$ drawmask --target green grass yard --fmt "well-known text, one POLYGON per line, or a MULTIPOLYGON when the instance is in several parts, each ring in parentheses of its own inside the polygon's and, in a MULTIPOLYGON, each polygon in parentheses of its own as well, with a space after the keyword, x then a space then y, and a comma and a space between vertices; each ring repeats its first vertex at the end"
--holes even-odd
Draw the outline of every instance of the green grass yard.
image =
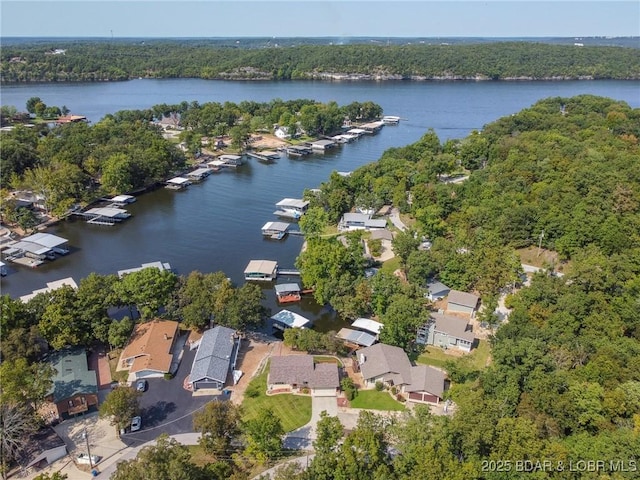
POLYGON ((440 368, 444 368, 446 362, 451 361, 456 362, 463 362, 468 367, 474 370, 482 370, 489 363, 490 353, 490 348, 488 340, 480 340, 478 346, 468 354, 460 355, 453 355, 439 347, 433 346, 428 346, 422 354, 416 359, 416 363, 421 364, 429 365, 440 368))
POLYGON ((248 386, 245 395, 242 405, 243 413, 243 420, 246 421, 257 418, 260 413, 266 409, 271 409, 277 417, 281 420, 284 430, 287 432, 294 430, 308 423, 311 419, 311 396, 300 396, 289 394, 281 394, 270 396, 266 396, 268 368, 268 364, 264 371, 252 380, 248 386), (246 394, 251 391, 255 391, 259 394, 254 397, 246 394))
POLYGON ((355 398, 350 403, 351 408, 356 408, 377 410, 390 411, 400 411, 405 410, 405 406, 401 403, 395 400, 387 391, 367 390, 359 390, 355 398))

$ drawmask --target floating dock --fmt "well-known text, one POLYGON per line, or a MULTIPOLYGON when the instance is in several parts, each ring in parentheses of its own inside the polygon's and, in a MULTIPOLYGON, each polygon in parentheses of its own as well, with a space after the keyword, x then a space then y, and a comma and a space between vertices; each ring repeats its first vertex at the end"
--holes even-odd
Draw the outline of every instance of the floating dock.
POLYGON ((260 152, 247 152, 246 155, 250 157, 258 160, 265 163, 270 163, 280 158, 280 154, 278 152, 270 151, 262 151, 260 152))

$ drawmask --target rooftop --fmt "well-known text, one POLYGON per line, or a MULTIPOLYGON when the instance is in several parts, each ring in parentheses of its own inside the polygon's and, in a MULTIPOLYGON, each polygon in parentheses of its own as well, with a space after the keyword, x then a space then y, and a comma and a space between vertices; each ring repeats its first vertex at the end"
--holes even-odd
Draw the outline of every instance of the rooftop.
POLYGON ((409 358, 402 348, 381 343, 361 349, 357 351, 357 358, 362 372, 363 378, 370 379, 387 375, 391 375, 395 376, 394 383, 402 383, 407 384, 411 382, 411 364, 409 358))
POLYGON ((471 308, 475 308, 479 300, 479 297, 470 293, 454 290, 450 290, 448 296, 448 302, 467 307, 471 308))
POLYGON ((288 384, 307 385, 311 388, 337 388, 339 385, 339 378, 337 365, 333 363, 322 363, 314 364, 313 356, 309 355, 288 355, 284 356, 277 356, 271 357, 270 364, 269 379, 269 383, 273 384, 278 383, 288 384))
POLYGON ((266 274, 270 275, 275 273, 278 265, 276 261, 264 260, 251 260, 247 266, 244 271, 245 274, 250 273, 257 273, 266 274))
POLYGON ((311 324, 311 321, 303 316, 291 311, 287 310, 282 310, 276 314, 271 317, 271 319, 288 327, 297 328, 303 328, 311 324))
POLYGON ((121 359, 125 361, 132 360, 129 371, 133 373, 144 370, 152 370, 162 372, 168 372, 173 358, 171 351, 173 341, 178 332, 178 322, 167 320, 156 320, 136 325, 128 343, 121 355, 121 359))
POLYGON ((222 326, 217 326, 212 329, 205 331, 201 339, 192 367, 189 381, 193 382, 205 379, 212 379, 224 383, 226 380, 233 354, 235 341, 235 330, 222 326))
POLYGON ((53 395, 53 401, 56 403, 75 396, 79 394, 93 394, 97 393, 97 383, 96 372, 88 369, 87 356, 84 348, 77 347, 58 351, 49 354, 46 358, 47 363, 51 364, 55 371, 52 388, 48 393, 53 395))
POLYGON ((468 330, 468 323, 466 319, 454 316, 432 312, 429 315, 431 319, 435 321, 435 330, 449 335, 458 338, 471 342, 475 341, 475 336, 472 331, 468 330))

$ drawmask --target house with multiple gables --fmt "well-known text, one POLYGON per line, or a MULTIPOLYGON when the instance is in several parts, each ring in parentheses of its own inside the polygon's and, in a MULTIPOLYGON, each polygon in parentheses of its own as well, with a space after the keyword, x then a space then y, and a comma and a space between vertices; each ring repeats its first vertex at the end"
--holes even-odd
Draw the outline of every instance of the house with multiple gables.
POLYGON ((416 340, 416 343, 423 345, 433 345, 445 348, 456 348, 466 352, 470 352, 476 342, 476 338, 467 320, 457 316, 434 312, 430 312, 428 322, 418 328, 416 340))
POLYGON ((312 355, 287 355, 270 357, 270 368, 267 382, 269 391, 285 390, 290 391, 304 388, 308 388, 312 396, 335 396, 340 385, 338 368, 336 363, 316 363, 312 355))
POLYGON ((118 366, 118 370, 129 370, 129 381, 147 378, 160 377, 169 372, 173 361, 173 355, 172 350, 179 333, 179 325, 177 321, 163 320, 156 319, 145 323, 137 324, 134 329, 128 343, 121 354, 118 366))
POLYGON ((444 392, 448 387, 449 383, 446 377, 446 373, 433 367, 422 365, 412 365, 407 355, 402 348, 381 343, 361 349, 356 352, 356 359, 366 387, 373 388, 378 381, 388 386, 394 386, 410 400, 415 402, 422 403, 438 404, 443 398, 444 392))
POLYGON ((193 391, 207 389, 222 390, 229 382, 230 375, 235 367, 240 346, 240 338, 236 335, 236 331, 230 328, 222 326, 217 326, 212 329, 206 330, 200 340, 189 378, 193 391))
POLYGON ((50 407, 58 418, 65 418, 97 408, 98 404, 98 392, 96 372, 88 368, 87 354, 84 348, 77 347, 51 352, 45 359, 55 370, 52 387, 47 396, 47 400, 51 403, 50 407))

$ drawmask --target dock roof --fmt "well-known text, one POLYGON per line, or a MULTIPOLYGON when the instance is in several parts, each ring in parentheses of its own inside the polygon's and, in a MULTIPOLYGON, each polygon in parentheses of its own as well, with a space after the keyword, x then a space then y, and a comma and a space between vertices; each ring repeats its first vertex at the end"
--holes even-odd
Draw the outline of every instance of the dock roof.
POLYGON ((376 342, 376 338, 372 335, 368 333, 360 331, 347 328, 343 328, 335 335, 341 339, 364 347, 368 347, 372 345, 376 342))
POLYGON ((68 240, 58 236, 46 233, 37 233, 23 238, 22 241, 27 242, 36 243, 45 247, 52 248, 63 244, 68 242, 68 240))
POLYGON ((367 331, 378 335, 383 327, 382 323, 366 318, 358 318, 352 323, 352 327, 367 331))
POLYGON ((199 168, 197 169, 192 171, 187 174, 188 176, 193 177, 199 177, 209 175, 212 171, 208 168, 199 168))
POLYGON ((253 273, 272 274, 277 270, 277 262, 268 260, 251 260, 247 266, 244 271, 245 274, 249 273, 253 273))
POLYGON ((265 224, 262 228, 263 231, 268 230, 273 230, 275 231, 286 232, 291 224, 284 222, 273 222, 272 221, 265 223, 265 224))
POLYGON ((110 199, 111 202, 122 203, 131 203, 135 201, 135 197, 131 195, 118 195, 110 199))
POLYGON ((114 207, 96 207, 86 211, 86 214, 99 216, 111 218, 115 218, 119 216, 125 215, 129 215, 127 210, 114 207))
POLYGON ((281 207, 305 208, 309 205, 309 201, 307 201, 300 199, 288 198, 284 198, 275 205, 281 207))
POLYGON ((41 293, 46 293, 60 288, 66 285, 69 286, 75 290, 78 288, 77 284, 71 276, 66 278, 51 282, 47 282, 47 287, 41 289, 35 290, 30 294, 24 295, 19 298, 24 303, 26 303, 32 299, 32 298, 41 293))
POLYGON ((189 183, 189 179, 184 177, 174 177, 174 178, 167 180, 166 183, 179 185, 183 185, 187 183, 189 183))
POLYGON ((142 270, 146 268, 156 268, 162 271, 167 270, 171 270, 170 264, 165 262, 155 261, 156 262, 143 263, 140 267, 136 267, 127 269, 119 270, 117 273, 120 278, 127 274, 135 272, 142 270))
POLYGON ((287 310, 283 310, 272 316, 271 319, 288 327, 297 328, 303 328, 311 324, 311 321, 303 316, 291 311, 287 310))
POLYGON ((277 284, 274 288, 277 294, 285 293, 290 292, 298 292, 301 290, 299 285, 296 283, 288 283, 284 284, 277 284))

